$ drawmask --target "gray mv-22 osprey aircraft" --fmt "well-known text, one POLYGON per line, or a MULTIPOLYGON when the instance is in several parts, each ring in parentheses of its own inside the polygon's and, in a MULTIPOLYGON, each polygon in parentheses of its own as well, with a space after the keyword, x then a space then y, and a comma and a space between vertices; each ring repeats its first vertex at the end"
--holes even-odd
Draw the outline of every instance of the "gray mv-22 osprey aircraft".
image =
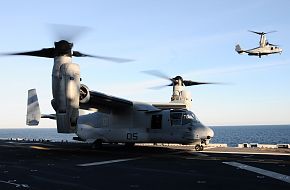
POLYGON ((277 45, 271 44, 267 41, 266 36, 266 34, 276 32, 276 31, 265 32, 261 32, 249 31, 251 32, 260 35, 260 38, 259 47, 253 48, 254 49, 243 50, 238 43, 235 48, 236 52, 240 54, 244 54, 246 53, 250 56, 259 56, 260 59, 262 57, 260 56, 266 55, 279 53, 281 54, 283 50, 277 45))
POLYGON ((86 85, 81 84, 80 71, 79 65, 72 62, 72 57, 93 57, 118 62, 131 61, 124 59, 89 55, 76 51, 72 51, 73 43, 63 40, 54 43, 55 47, 42 49, 37 51, 32 51, 16 53, 10 53, 5 55, 21 55, 42 57, 54 59, 54 65, 52 71, 52 89, 53 99, 51 103, 56 113, 47 115, 40 113, 40 110, 36 90, 31 88, 28 92, 27 125, 38 125, 40 118, 47 118, 56 120, 57 128, 58 133, 74 133, 78 136, 73 139, 84 141, 91 143, 96 147, 100 147, 104 143, 125 143, 125 145, 132 146, 136 143, 165 143, 196 144, 195 149, 199 151, 203 150, 203 145, 208 144, 210 139, 214 136, 213 130, 202 124, 196 117, 193 112, 188 110, 192 101, 189 93, 185 90, 185 86, 207 84, 183 80, 180 76, 170 79, 173 90, 173 94, 170 103, 145 103, 132 101, 112 96, 95 91, 91 91, 86 85), (91 110, 90 113, 82 114, 83 110, 91 110))

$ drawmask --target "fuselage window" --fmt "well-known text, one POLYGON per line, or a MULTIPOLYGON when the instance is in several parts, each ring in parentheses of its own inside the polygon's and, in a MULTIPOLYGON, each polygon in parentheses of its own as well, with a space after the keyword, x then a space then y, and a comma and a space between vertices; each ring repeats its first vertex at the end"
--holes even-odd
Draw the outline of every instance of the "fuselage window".
POLYGON ((177 125, 181 125, 182 123, 182 113, 172 113, 170 114, 171 124, 172 126, 177 125))

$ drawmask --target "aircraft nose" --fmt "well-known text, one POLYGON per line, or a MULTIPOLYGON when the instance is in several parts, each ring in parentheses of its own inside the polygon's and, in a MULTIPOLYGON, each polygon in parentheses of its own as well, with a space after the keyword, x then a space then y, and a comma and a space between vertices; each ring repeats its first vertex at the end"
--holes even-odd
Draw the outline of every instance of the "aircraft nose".
POLYGON ((212 138, 214 135, 214 131, 210 128, 208 126, 207 131, 207 137, 208 137, 212 138))
POLYGON ((196 138, 201 139, 199 138, 204 139, 211 139, 214 135, 214 131, 210 128, 206 126, 202 125, 198 125, 200 126, 195 127, 193 131, 193 133, 195 137, 196 138))

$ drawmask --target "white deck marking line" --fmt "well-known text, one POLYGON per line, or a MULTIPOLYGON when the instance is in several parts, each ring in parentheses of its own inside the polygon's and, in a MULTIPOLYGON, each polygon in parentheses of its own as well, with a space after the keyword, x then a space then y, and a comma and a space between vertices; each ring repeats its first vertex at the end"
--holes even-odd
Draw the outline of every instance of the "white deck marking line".
POLYGON ((231 166, 238 167, 238 168, 250 171, 263 175, 280 180, 285 182, 290 183, 290 176, 284 175, 279 173, 266 170, 260 168, 254 167, 247 165, 236 162, 223 162, 223 163, 231 166))
POLYGON ((21 187, 25 188, 29 188, 30 187, 26 184, 18 184, 13 182, 17 180, 13 180, 5 181, 0 180, 0 183, 4 183, 12 185, 16 187, 16 188, 21 187))
POLYGON ((112 160, 104 161, 96 162, 81 164, 76 165, 79 166, 84 167, 91 166, 96 166, 100 165, 109 164, 121 162, 131 161, 134 160, 141 159, 141 157, 135 157, 137 158, 122 159, 112 160))
POLYGON ((269 152, 235 152, 237 151, 229 152, 213 151, 208 151, 206 150, 201 152, 206 153, 210 153, 225 154, 243 154, 250 155, 248 154, 252 155, 250 154, 255 155, 273 155, 286 156, 290 156, 290 153, 281 153, 271 152, 273 153, 269 152))

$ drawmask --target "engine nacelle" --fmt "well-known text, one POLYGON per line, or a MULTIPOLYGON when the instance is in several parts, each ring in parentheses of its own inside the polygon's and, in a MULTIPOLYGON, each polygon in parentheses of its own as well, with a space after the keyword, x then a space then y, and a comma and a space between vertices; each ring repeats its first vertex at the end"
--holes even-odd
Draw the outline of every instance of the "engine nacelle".
POLYGON ((86 85, 82 84, 81 83, 80 90, 80 95, 79 99, 80 103, 87 103, 90 99, 90 91, 88 87, 86 85))
POLYGON ((79 107, 79 101, 80 91, 79 93, 80 85, 80 70, 79 65, 71 63, 69 64, 63 64, 60 69, 60 84, 59 105, 59 109, 58 107, 59 112, 63 112, 61 111, 67 112, 67 110, 71 108, 75 108, 78 109, 79 107))
POLYGON ((69 63, 61 65, 59 78, 54 82, 59 83, 54 86, 58 92, 56 93, 55 102, 57 121, 57 128, 59 133, 72 133, 76 131, 77 122, 79 115, 79 108, 80 86, 80 69, 78 64, 69 63))

